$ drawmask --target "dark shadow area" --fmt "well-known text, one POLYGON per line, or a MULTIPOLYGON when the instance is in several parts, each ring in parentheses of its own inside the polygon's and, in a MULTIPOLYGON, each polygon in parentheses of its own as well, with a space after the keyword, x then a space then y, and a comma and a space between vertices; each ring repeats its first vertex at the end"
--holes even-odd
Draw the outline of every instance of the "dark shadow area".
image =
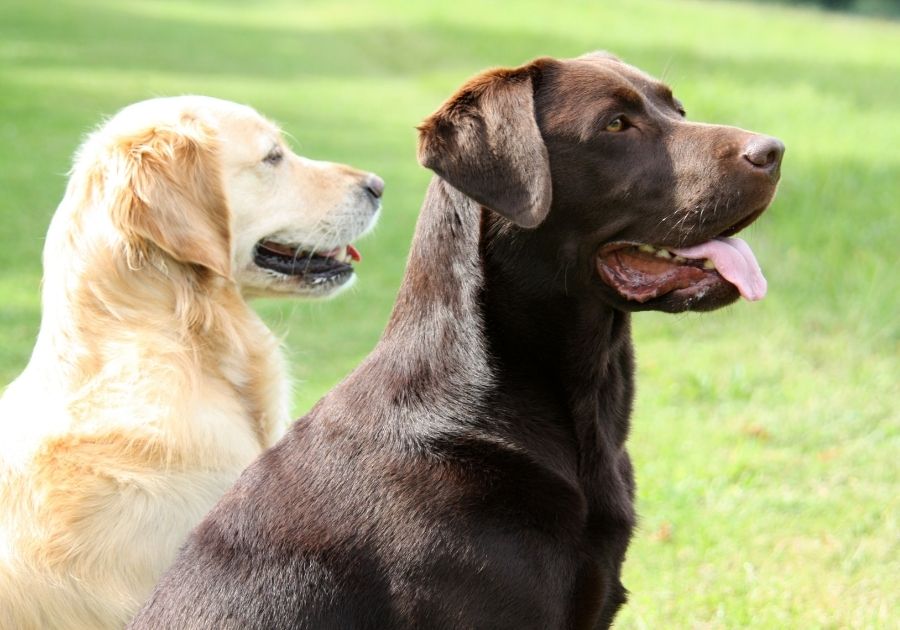
POLYGON ((892 18, 900 18, 900 3, 896 0, 748 0, 763 4, 775 4, 801 6, 808 7, 812 6, 831 11, 892 18))
MULTIPOLYGON (((605 47, 601 34, 596 40, 548 33, 466 26, 439 21, 410 26, 385 28, 303 29, 290 25, 280 28, 221 24, 173 18, 135 17, 124 4, 121 11, 87 5, 77 7, 79 30, 72 30, 71 8, 63 4, 57 13, 40 16, 40 25, 24 23, 30 19, 20 15, 17 25, 0 27, 9 64, 17 69, 40 68, 70 69, 73 73, 97 70, 166 73, 170 75, 282 79, 328 77, 340 79, 420 76, 425 72, 458 72, 460 82, 477 70, 491 66, 521 63, 539 55, 574 56, 605 47)), ((800 62, 757 54, 751 58, 711 56, 686 47, 616 46, 614 53, 654 74, 661 61, 670 62, 672 70, 697 80, 716 75, 738 76, 749 85, 770 86, 799 81, 838 98, 855 98, 854 106, 865 108, 896 104, 897 95, 884 87, 894 84, 896 78, 891 70, 851 62, 822 64, 800 62)))

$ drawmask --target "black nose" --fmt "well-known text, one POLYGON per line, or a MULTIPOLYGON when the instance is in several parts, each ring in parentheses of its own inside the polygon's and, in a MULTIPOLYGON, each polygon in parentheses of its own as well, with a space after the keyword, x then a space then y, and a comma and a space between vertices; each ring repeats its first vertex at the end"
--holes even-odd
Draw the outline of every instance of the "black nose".
POLYGON ((365 179, 364 186, 368 193, 376 199, 380 198, 382 196, 384 189, 384 181, 376 175, 371 174, 365 179))
POLYGON ((754 167, 762 170, 773 176, 778 174, 785 148, 784 144, 776 138, 764 136, 754 136, 747 144, 744 149, 742 156, 754 167))

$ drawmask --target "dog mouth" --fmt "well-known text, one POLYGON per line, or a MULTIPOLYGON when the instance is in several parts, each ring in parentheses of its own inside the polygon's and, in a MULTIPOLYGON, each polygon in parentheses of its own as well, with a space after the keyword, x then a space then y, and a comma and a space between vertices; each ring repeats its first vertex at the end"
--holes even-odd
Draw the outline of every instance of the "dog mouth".
POLYGON ((690 247, 673 248, 630 242, 611 243, 601 248, 597 258, 597 270, 602 280, 626 299, 640 303, 677 291, 680 297, 702 297, 717 285, 730 284, 746 299, 751 301, 760 300, 765 296, 767 285, 759 265, 752 251, 745 241, 729 236, 739 230, 733 228, 710 240, 690 247))
POLYGON ((353 245, 349 244, 324 251, 310 249, 302 245, 288 244, 269 239, 263 239, 256 245, 253 256, 254 262, 260 268, 285 276, 301 279, 307 284, 318 285, 328 283, 333 284, 346 282, 354 273, 352 263, 361 261, 361 255, 353 245))

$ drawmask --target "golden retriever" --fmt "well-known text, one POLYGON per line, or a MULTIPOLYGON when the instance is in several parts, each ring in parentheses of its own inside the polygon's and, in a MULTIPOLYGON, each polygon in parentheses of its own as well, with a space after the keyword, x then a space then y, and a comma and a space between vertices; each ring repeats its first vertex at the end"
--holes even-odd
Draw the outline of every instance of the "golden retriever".
POLYGON ((189 532, 245 466, 278 438, 289 419, 289 386, 278 341, 244 300, 247 295, 330 296, 353 281, 357 251, 349 244, 375 224, 384 183, 378 177, 346 166, 304 159, 287 148, 278 128, 249 107, 207 97, 189 96, 149 100, 127 107, 90 136, 78 152, 65 196, 52 220, 44 250, 43 316, 36 346, 28 366, 0 399, 0 626, 3 630, 120 628, 138 608, 189 532))

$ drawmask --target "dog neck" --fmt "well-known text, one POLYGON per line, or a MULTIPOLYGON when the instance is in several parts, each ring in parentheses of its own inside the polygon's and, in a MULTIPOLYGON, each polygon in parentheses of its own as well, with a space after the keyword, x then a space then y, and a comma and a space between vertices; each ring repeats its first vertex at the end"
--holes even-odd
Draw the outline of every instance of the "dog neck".
POLYGON ((166 431, 191 431, 188 425, 207 388, 215 391, 208 397, 228 406, 241 405, 264 447, 270 443, 274 424, 285 420, 284 394, 276 391, 282 367, 277 341, 243 299, 233 282, 181 264, 154 250, 136 265, 112 230, 104 224, 102 213, 74 217, 65 200, 53 221, 45 247, 41 329, 26 375, 43 380, 55 399, 63 402, 71 422, 95 425, 128 422, 126 411, 142 408, 142 422, 166 431))
MULTIPOLYGON (((481 244, 484 272, 483 308, 490 354, 501 378, 501 403, 508 405, 524 399, 524 409, 539 407, 543 418, 555 418, 558 425, 572 432, 581 472, 606 468, 602 461, 616 461, 627 437, 633 396, 633 358, 629 314, 612 308, 600 298, 595 277, 579 268, 575 250, 580 236, 559 228, 552 218, 534 230, 520 230, 487 210, 483 210, 484 229, 481 244)), ((552 208, 551 213, 565 214, 565 208, 552 208)))
MULTIPOLYGON (((436 176, 431 182, 416 231, 407 273, 377 357, 392 367, 387 373, 401 400, 407 391, 432 396, 431 405, 469 406, 453 415, 475 423, 479 417, 497 417, 497 413, 479 414, 482 409, 503 409, 509 421, 509 428, 481 426, 482 431, 505 433, 504 439, 522 431, 518 424, 532 417, 555 418, 555 426, 539 426, 535 420, 527 433, 551 432, 562 440, 575 440, 578 453, 590 458, 603 443, 621 446, 626 437, 632 394, 632 360, 628 314, 616 311, 572 286, 568 295, 560 271, 541 259, 542 228, 530 232, 497 223, 489 212, 436 176), (614 439, 603 442, 596 434, 602 431, 614 439)), ((421 403, 417 426, 423 426, 420 413, 429 407, 421 403)))
POLYGON ((482 267, 479 252, 480 229, 477 205, 439 178, 434 178, 429 187, 414 237, 406 273, 392 315, 379 346, 363 367, 384 370, 395 398, 408 403, 409 417, 420 427, 428 424, 429 410, 460 403, 474 407, 482 403, 494 380, 484 341, 484 324, 480 308, 482 267))

